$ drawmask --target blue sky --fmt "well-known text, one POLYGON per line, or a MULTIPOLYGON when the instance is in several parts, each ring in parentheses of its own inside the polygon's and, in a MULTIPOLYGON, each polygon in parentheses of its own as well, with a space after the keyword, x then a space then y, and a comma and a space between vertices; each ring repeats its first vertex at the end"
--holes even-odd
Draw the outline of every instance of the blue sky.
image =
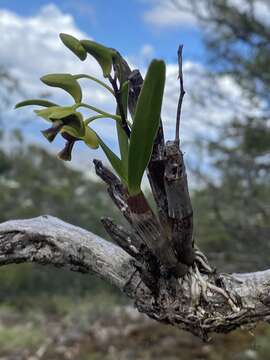
MULTIPOLYGON (((202 32, 196 27, 185 24, 182 26, 164 27, 158 27, 144 20, 144 14, 151 9, 153 3, 141 0, 117 0, 113 1, 103 0, 56 0, 51 2, 64 12, 72 14, 77 25, 82 31, 90 35, 98 41, 118 48, 122 53, 129 54, 136 54, 144 43, 154 46, 156 57, 161 57, 170 62, 176 61, 176 50, 179 43, 183 43, 185 47, 185 55, 187 59, 198 62, 204 62, 204 55, 201 37, 202 32)), ((40 9, 50 3, 46 0, 11 0, 0 0, 1 8, 5 8, 27 17, 35 15, 40 9)))
MULTIPOLYGON (((0 53, 0 65, 4 65, 19 82, 24 95, 10 95, 11 105, 25 98, 36 98, 49 92, 51 100, 63 105, 70 105, 71 99, 60 90, 47 88, 38 79, 45 74, 58 72, 75 73, 85 72, 101 78, 102 74, 96 61, 88 57, 86 62, 80 62, 61 42, 58 36, 60 32, 70 33, 80 39, 88 37, 109 46, 117 48, 128 60, 132 67, 139 67, 144 74, 149 62, 153 57, 163 58, 167 64, 166 85, 162 113, 167 139, 174 136, 175 117, 179 91, 179 84, 177 80, 178 68, 176 54, 179 43, 184 43, 184 61, 183 65, 186 93, 183 108, 181 138, 187 158, 191 152, 192 142, 197 138, 203 139, 217 135, 209 123, 222 124, 229 119, 235 110, 235 106, 249 109, 238 86, 230 78, 225 77, 213 85, 206 75, 206 58, 202 39, 203 31, 191 15, 177 11, 169 0, 50 0, 0 0, 0 38, 2 49, 0 53), (222 89, 225 96, 232 99, 232 107, 205 98, 202 106, 193 99, 207 93, 210 86, 216 89, 222 89)), ((29 141, 36 142, 55 152, 59 149, 59 143, 48 145, 39 133, 46 125, 34 116, 30 108, 14 111, 11 106, 5 114, 6 124, 18 124, 29 141)), ((93 84, 81 81, 86 102, 110 112, 115 111, 115 103, 109 95, 93 84)), ((108 119, 98 121, 94 124, 94 128, 112 148, 116 149, 114 123, 108 119)), ((103 156, 101 152, 92 154, 81 149, 75 153, 73 165, 89 163, 89 156, 103 156)), ((198 152, 192 156, 193 163, 203 164, 208 159, 198 152)))

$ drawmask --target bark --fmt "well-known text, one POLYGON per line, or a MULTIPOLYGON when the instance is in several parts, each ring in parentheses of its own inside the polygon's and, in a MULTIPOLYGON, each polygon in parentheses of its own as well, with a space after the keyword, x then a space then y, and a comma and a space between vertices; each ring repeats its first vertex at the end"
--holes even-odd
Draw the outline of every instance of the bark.
MULTIPOLYGON (((173 293, 170 285, 165 278, 159 283, 160 289, 158 296, 154 296, 150 289, 145 285, 139 270, 139 265, 133 257, 119 247, 83 229, 66 223, 56 218, 48 216, 44 216, 27 220, 14 220, 0 224, 0 265, 25 262, 35 262, 41 264, 52 264, 58 267, 65 267, 77 272, 88 273, 95 273, 102 278, 112 283, 131 298, 138 310, 159 321, 177 326, 206 339, 209 332, 227 332, 244 325, 252 325, 260 321, 270 321, 270 270, 252 273, 238 274, 220 274, 216 273, 202 274, 200 281, 191 272, 183 278, 177 279, 173 293), (208 284, 204 290, 204 294, 200 293, 198 298, 194 297, 196 285, 201 287, 204 282, 208 284)), ((199 274, 196 269, 195 274, 199 274)))
POLYGON ((130 264, 130 259, 126 252, 125 252, 118 247, 106 241, 94 234, 83 229, 69 224, 54 217, 48 216, 42 216, 33 219, 25 220, 16 220, 10 221, 0 224, 0 265, 6 265, 11 263, 34 262, 45 265, 51 264, 57 267, 66 267, 71 270, 83 273, 94 272, 121 289, 123 288, 129 275, 134 270, 130 264))

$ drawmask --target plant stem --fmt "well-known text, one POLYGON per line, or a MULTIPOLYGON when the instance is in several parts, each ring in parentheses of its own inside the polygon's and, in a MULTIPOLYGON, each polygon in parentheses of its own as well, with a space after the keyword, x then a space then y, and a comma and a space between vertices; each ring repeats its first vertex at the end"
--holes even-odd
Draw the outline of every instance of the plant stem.
POLYGON ((107 84, 100 80, 90 75, 83 74, 80 74, 72 76, 76 79, 79 79, 84 78, 89 79, 99 84, 105 88, 113 95, 114 95, 114 92, 107 84))
MULTIPOLYGON (((97 119, 104 118, 108 118, 108 116, 102 115, 94 115, 96 116, 92 116, 84 120, 85 125, 87 125, 91 122, 97 119)), ((121 120, 120 116, 115 115, 118 117, 118 120, 116 120, 120 122, 121 120)))
POLYGON ((176 125, 175 138, 175 142, 179 144, 180 123, 181 116, 181 112, 183 100, 185 93, 183 80, 182 63, 182 55, 183 45, 180 45, 178 49, 178 59, 179 73, 178 77, 180 81, 180 94, 178 102, 176 120, 176 125))
POLYGON ((109 74, 109 76, 108 78, 112 86, 114 91, 114 95, 118 106, 119 113, 121 117, 121 125, 123 129, 129 138, 131 133, 129 128, 128 125, 125 112, 123 106, 121 98, 121 94, 119 88, 118 90, 117 82, 116 78, 112 78, 109 74))
POLYGON ((111 118, 117 121, 119 121, 119 116, 109 113, 106 112, 102 110, 91 105, 89 105, 84 103, 80 103, 76 105, 77 109, 79 107, 84 107, 94 111, 104 116, 105 117, 111 118))

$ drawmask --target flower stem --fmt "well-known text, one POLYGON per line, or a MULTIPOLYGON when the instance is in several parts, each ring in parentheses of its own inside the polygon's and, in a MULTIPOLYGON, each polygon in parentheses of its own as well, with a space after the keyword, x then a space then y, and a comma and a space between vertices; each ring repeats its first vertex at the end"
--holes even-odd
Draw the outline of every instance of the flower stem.
POLYGON ((82 74, 77 74, 79 75, 74 75, 72 76, 76 79, 79 79, 84 78, 89 79, 97 83, 105 88, 113 95, 114 95, 114 93, 113 89, 109 88, 111 87, 107 85, 107 84, 100 80, 90 75, 82 74))
POLYGON ((109 113, 106 112, 102 110, 91 105, 90 105, 83 103, 79 103, 75 106, 78 108, 78 107, 82 107, 87 108, 100 114, 104 116, 105 117, 111 118, 117 121, 119 120, 119 116, 109 113))

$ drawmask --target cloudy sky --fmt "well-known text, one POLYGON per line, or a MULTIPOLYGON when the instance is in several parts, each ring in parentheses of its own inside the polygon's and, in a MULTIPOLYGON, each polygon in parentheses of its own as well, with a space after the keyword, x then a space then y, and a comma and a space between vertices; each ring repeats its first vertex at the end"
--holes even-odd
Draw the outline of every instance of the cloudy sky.
MULTIPOLYGON (((202 31, 192 16, 179 12, 168 0, 56 0, 49 2, 45 0, 0 0, 0 38, 1 42, 0 65, 8 69, 11 74, 18 79, 23 95, 10 94, 11 103, 27 98, 34 98, 48 94, 53 101, 66 105, 70 104, 71 99, 60 90, 45 87, 39 80, 42 75, 55 72, 88 73, 101 78, 101 72, 96 62, 88 57, 84 63, 79 60, 63 46, 58 37, 59 32, 69 33, 79 38, 89 38, 117 49, 127 58, 133 67, 139 67, 144 73, 150 60, 154 57, 163 58, 167 64, 166 94, 163 105, 163 117, 168 138, 173 136, 174 123, 178 92, 176 55, 178 44, 184 44, 184 74, 187 93, 184 104, 182 123, 182 139, 187 145, 185 150, 188 154, 188 144, 197 136, 210 136, 211 132, 207 122, 211 120, 217 124, 226 121, 235 107, 221 109, 222 104, 205 103, 203 107, 195 104, 193 96, 202 92, 210 85, 205 77, 206 61, 205 52, 202 40, 202 31)), ((44 124, 33 116, 30 108, 18 110, 7 109, 4 117, 7 128, 17 125, 22 125, 28 140, 38 142, 47 148, 51 148, 40 135, 39 131, 44 128, 44 124)), ((109 111, 114 111, 115 105, 110 95, 88 81, 80 82, 85 90, 84 101, 109 111)), ((115 147, 114 123, 106 119, 95 122, 95 128, 108 144, 115 147)), ((224 78, 217 86, 221 87, 225 95, 232 96, 237 107, 246 105, 237 86, 228 78, 224 78)), ((88 156, 103 156, 100 152, 88 155, 83 148, 76 151, 73 162, 74 166, 88 163, 88 156)), ((202 161, 198 153, 193 160, 202 161)), ((56 143, 52 151, 56 151, 60 144, 56 143)))

